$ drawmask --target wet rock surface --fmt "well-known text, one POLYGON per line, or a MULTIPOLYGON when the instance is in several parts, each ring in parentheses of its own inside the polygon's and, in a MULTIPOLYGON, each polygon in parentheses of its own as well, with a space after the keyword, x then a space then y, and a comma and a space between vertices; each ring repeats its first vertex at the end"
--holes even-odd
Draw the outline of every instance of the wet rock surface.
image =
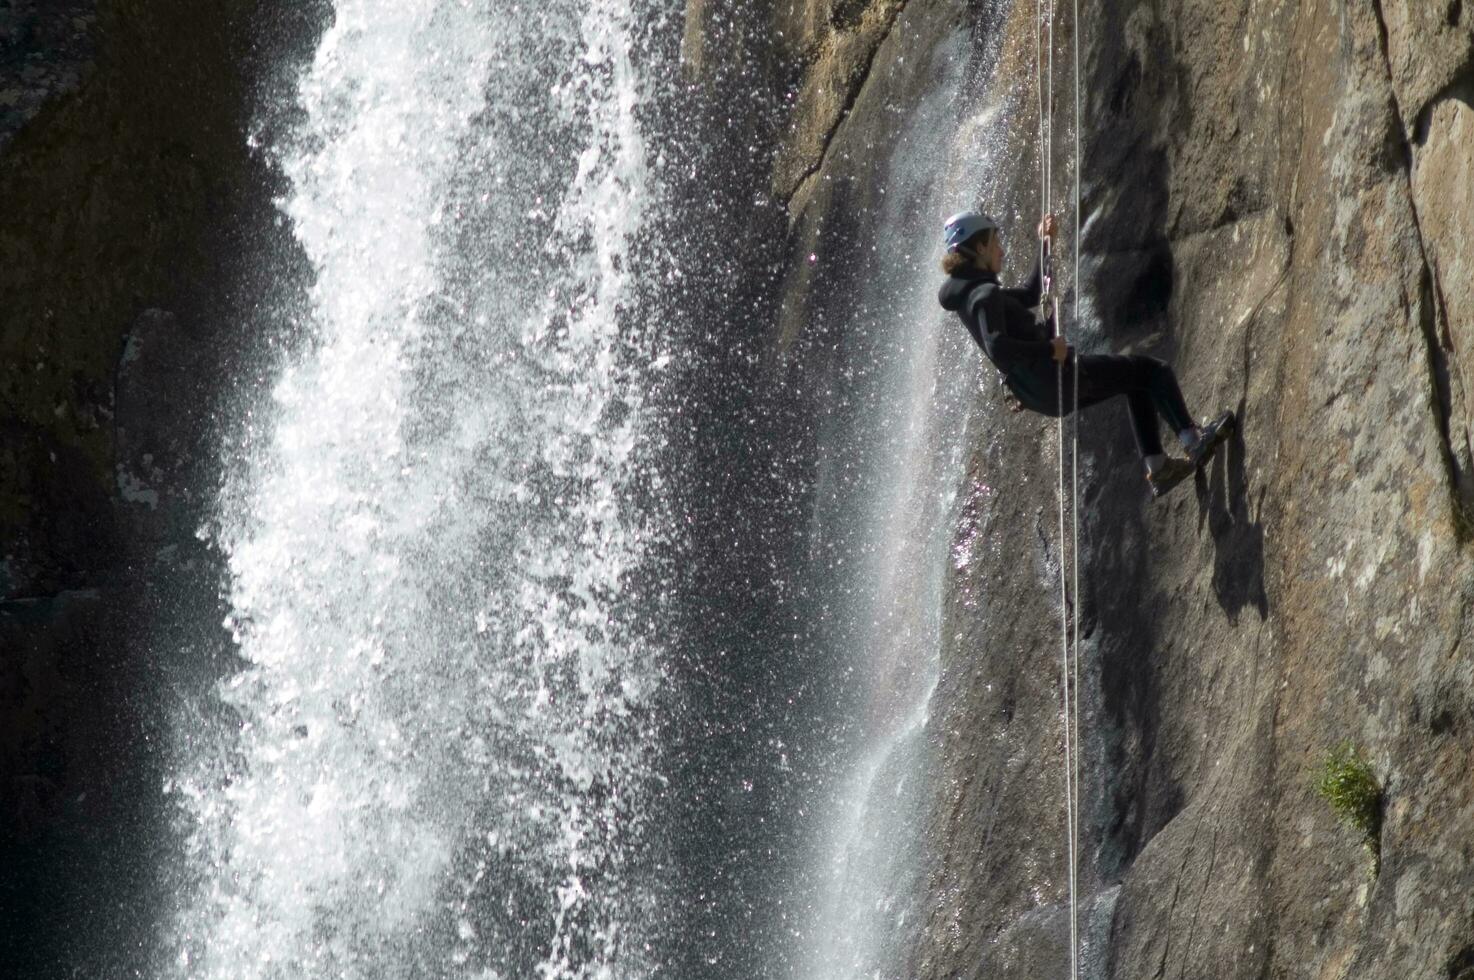
POLYGON ((94 28, 97 22, 97 0, 5 0, 0 3, 0 150, 51 101, 76 91, 94 69, 94 28))
POLYGON ((161 790, 167 715, 183 691, 206 688, 229 663, 231 642, 221 627, 219 554, 197 536, 220 478, 219 441, 249 437, 222 420, 245 418, 251 383, 291 337, 280 310, 306 282, 305 264, 271 202, 281 178, 247 145, 250 130, 273 122, 258 111, 308 52, 324 15, 320 4, 287 10, 246 0, 201 14, 188 3, 0 4, 0 294, 0 542, 0 701, 8 707, 0 733, 0 861, 8 869, 0 893, 0 956, 8 976, 131 976, 149 960, 168 815, 161 790))
MULTIPOLYGON (((1085 704, 1082 891, 1089 977, 1463 977, 1474 937, 1474 660, 1471 656, 1471 410, 1470 195, 1474 24, 1467 3, 1360 4, 1138 0, 1123 6, 1082 3, 1085 138, 1082 349, 1147 352, 1172 362, 1198 415, 1234 408, 1242 430, 1200 477, 1160 503, 1150 502, 1120 406, 1085 414, 1081 495, 1085 704), (1380 871, 1312 787, 1325 752, 1345 738, 1364 749, 1385 794, 1380 871)), ((1008 412, 987 383, 979 390, 955 536, 961 556, 948 594, 943 669, 929 724, 936 752, 922 921, 898 977, 1060 976, 1065 872, 1053 422, 1008 412)), ((857 283, 823 262, 824 249, 861 241, 880 192, 873 182, 900 129, 883 115, 916 111, 920 86, 872 98, 924 44, 840 42, 881 19, 926 35, 961 29, 977 71, 990 44, 999 51, 992 103, 975 87, 957 125, 1013 129, 960 200, 1014 217, 1009 253, 1026 256, 1038 203, 1033 4, 1021 4, 999 25, 967 3, 838 5, 813 1, 774 10, 786 49, 807 53, 775 171, 774 192, 789 203, 790 269, 774 334, 791 357, 839 341, 824 298, 853 295, 857 283)), ((1060 124, 1056 198, 1068 196, 1068 126, 1060 124)), ((1065 10, 1056 34, 1063 62, 1072 30, 1065 10)))

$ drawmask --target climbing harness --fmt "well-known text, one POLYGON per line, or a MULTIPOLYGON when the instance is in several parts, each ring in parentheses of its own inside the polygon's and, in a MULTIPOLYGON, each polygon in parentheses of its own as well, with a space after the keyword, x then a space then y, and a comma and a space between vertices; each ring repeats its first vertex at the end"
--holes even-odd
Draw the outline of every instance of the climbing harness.
MULTIPOLYGON (((1078 465, 1079 445, 1079 364, 1077 355, 1072 361, 1070 469, 1069 497, 1071 547, 1066 551, 1066 517, 1064 361, 1057 361, 1058 511, 1060 587, 1062 720, 1065 760, 1070 962, 1070 980, 1080 980, 1079 898, 1078 893, 1080 787, 1079 655, 1080 633, 1078 465)), ((1037 49, 1036 76, 1039 86, 1041 213, 1047 217, 1053 214, 1054 90, 1054 26, 1056 19, 1055 1, 1036 0, 1037 49)), ((1081 203, 1080 186, 1081 169, 1080 52, 1079 1, 1073 0, 1074 93, 1073 254, 1074 323, 1079 324, 1081 203)), ((1060 303, 1053 286, 1052 236, 1047 242, 1041 237, 1040 265, 1042 278, 1041 315, 1047 311, 1058 337, 1064 337, 1060 316, 1060 303)))

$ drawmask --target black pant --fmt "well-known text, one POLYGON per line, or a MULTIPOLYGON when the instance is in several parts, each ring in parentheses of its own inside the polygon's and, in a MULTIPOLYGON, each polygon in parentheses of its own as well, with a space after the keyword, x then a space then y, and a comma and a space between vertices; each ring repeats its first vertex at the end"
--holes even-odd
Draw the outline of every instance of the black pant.
MULTIPOLYGON (((1143 457, 1163 453, 1156 417, 1159 413, 1176 432, 1195 425, 1172 369, 1162 361, 1145 355, 1084 355, 1079 357, 1079 407, 1083 409, 1121 395, 1126 396, 1138 449, 1143 457)), ((1053 361, 1032 363, 1011 371, 1006 378, 1008 386, 1029 410, 1052 417, 1059 416, 1059 366, 1053 361)), ((1065 415, 1071 411, 1073 404, 1074 363, 1067 362, 1063 369, 1065 415)))

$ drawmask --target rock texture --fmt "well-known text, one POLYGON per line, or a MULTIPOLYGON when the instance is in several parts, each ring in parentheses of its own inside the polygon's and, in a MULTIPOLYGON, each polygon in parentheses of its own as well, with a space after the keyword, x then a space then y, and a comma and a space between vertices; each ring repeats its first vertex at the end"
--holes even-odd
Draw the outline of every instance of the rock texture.
POLYGON ((306 280, 305 266, 271 202, 279 180, 247 143, 250 128, 274 124, 258 100, 276 95, 309 48, 324 12, 317 3, 287 10, 253 0, 221 4, 205 16, 188 3, 108 0, 99 4, 0 4, 0 463, 0 785, 0 959, 14 976, 128 976, 146 960, 165 816, 160 792, 165 713, 178 686, 207 685, 230 652, 218 626, 218 557, 196 537, 220 475, 216 449, 242 411, 216 412, 239 397, 236 374, 269 367, 261 352, 290 339, 256 331, 306 280))
MULTIPOLYGON (((1148 351, 1173 362, 1198 413, 1234 407, 1243 429, 1202 477, 1163 503, 1149 503, 1119 407, 1084 417, 1082 507, 1086 760, 1082 880, 1090 977, 1362 977, 1452 980, 1474 976, 1474 686, 1471 644, 1474 384, 1474 10, 1461 2, 1213 0, 1082 2, 1084 129, 1083 348, 1148 351), (1345 738, 1364 749, 1386 794, 1380 872, 1311 787, 1325 751, 1345 738)), ((1059 977, 1065 898, 1057 664, 1052 422, 1006 413, 988 385, 978 397, 955 540, 972 556, 953 576, 931 724, 936 751, 923 914, 898 977, 1059 977)), ((903 65, 950 31, 968 37, 973 86, 956 114, 964 125, 982 115, 987 90, 1006 110, 989 124, 1009 129, 972 190, 1003 215, 1037 214, 1032 3, 991 21, 985 4, 797 1, 772 7, 774 46, 803 60, 773 164, 772 193, 788 206, 788 272, 771 333, 780 357, 773 384, 813 375, 844 324, 829 298, 851 295, 868 266, 824 263, 873 232, 877 168, 893 149, 895 115, 913 111, 926 86, 903 65)), ((1073 28, 1062 8, 1057 33, 1063 64, 1073 28)), ((1063 136, 1055 173, 1070 174, 1063 136)))
POLYGON ((96 0, 54 0, 38 6, 31 0, 7 0, 0 4, 0 148, 21 128, 33 119, 49 102, 74 92, 94 68, 92 34, 96 19, 96 0))

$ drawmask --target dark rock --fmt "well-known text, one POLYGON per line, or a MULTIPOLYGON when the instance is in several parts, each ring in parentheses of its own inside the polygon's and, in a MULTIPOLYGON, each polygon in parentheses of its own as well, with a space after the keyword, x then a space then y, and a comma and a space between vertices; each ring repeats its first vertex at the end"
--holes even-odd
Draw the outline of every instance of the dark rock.
POLYGON ((240 406, 290 329, 278 314, 299 297, 309 273, 273 202, 282 180, 247 144, 260 99, 278 95, 321 28, 322 6, 232 2, 202 18, 191 4, 106 0, 94 26, 84 13, 68 30, 90 37, 85 68, 48 61, 29 6, 0 43, 0 78, 29 76, 51 91, 70 71, 80 88, 49 100, 0 151, 0 491, 0 702, 8 706, 0 754, 0 861, 8 869, 0 896, 0 957, 7 975, 34 977, 146 975, 158 930, 159 874, 170 839, 161 787, 165 723, 181 696, 198 697, 230 666, 231 643, 220 627, 220 556, 196 537, 220 474, 221 405, 240 406), (22 60, 10 46, 20 31, 28 48, 22 60))
POLYGON ((114 423, 117 441, 116 490, 126 521, 135 526, 129 537, 141 543, 185 540, 194 532, 200 507, 193 497, 193 444, 205 421, 204 413, 210 402, 209 384, 215 357, 203 337, 185 326, 175 314, 151 308, 139 315, 126 337, 117 370, 114 423))
POLYGON ((91 30, 96 22, 97 0, 48 0, 38 6, 33 0, 3 0, 0 4, 0 150, 26 124, 36 117, 51 99, 74 92, 93 67, 91 59, 95 49, 91 30))

